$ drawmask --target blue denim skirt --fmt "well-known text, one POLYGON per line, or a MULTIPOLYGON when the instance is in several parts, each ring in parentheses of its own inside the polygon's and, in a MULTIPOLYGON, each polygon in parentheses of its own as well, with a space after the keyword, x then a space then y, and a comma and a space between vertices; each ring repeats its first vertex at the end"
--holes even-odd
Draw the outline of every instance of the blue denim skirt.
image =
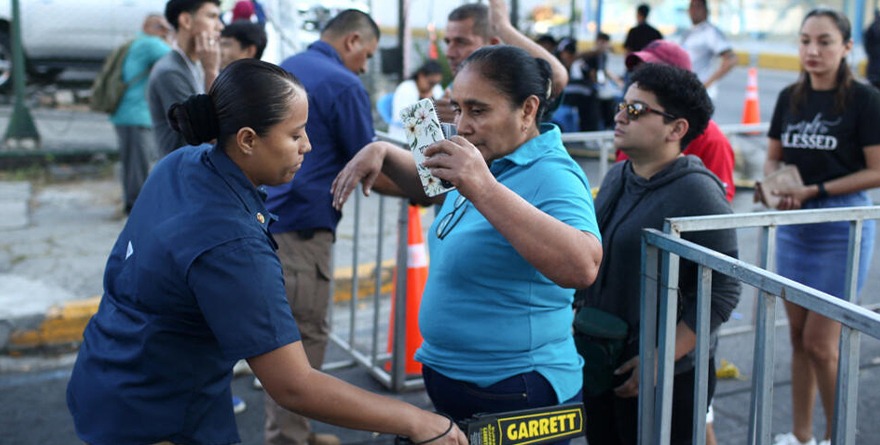
MULTIPOLYGON (((776 257, 778 274, 839 298, 845 298, 846 274, 846 264, 850 222, 837 222, 780 226, 777 231, 777 246, 776 257)), ((873 204, 865 191, 857 193, 810 200, 804 203, 802 209, 818 209, 863 206, 869 206, 873 204)), ((871 262, 875 238, 875 220, 866 220, 863 226, 861 244, 861 254, 858 270, 858 282, 857 291, 861 290, 871 262)))

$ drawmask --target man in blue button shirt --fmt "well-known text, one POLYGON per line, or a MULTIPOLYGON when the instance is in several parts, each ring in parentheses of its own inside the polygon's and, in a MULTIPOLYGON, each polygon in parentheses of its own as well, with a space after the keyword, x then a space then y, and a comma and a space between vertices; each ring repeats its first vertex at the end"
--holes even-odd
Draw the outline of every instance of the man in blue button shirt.
MULTIPOLYGON (((321 37, 304 52, 288 58, 280 66, 299 78, 308 93, 309 117, 306 129, 313 148, 293 182, 269 189, 267 206, 280 220, 270 228, 279 245, 278 254, 284 267, 285 286, 292 311, 301 332, 303 345, 312 366, 318 370, 322 365, 329 332, 327 313, 330 295, 331 253, 335 229, 342 214, 331 206, 331 184, 336 175, 354 155, 374 138, 370 98, 358 75, 365 72, 367 62, 377 50, 380 30, 369 15, 357 10, 345 10, 330 20, 321 33, 321 37)), ((308 419, 283 409, 269 397, 265 397, 266 409, 265 443, 275 445, 330 445, 339 443, 335 436, 311 434, 308 419)))

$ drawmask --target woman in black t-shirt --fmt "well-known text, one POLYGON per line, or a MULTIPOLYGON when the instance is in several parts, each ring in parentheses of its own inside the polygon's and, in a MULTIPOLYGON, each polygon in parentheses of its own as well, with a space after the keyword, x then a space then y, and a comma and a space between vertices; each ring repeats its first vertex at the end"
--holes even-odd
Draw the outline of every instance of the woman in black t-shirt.
MULTIPOLYGON (((850 23, 844 15, 834 9, 818 8, 809 12, 801 24, 799 54, 802 67, 800 79, 780 93, 771 122, 768 151, 764 169, 766 175, 780 168, 782 163, 796 165, 805 185, 791 190, 765 190, 761 192, 780 196, 778 210, 827 208, 872 205, 866 191, 880 184, 880 94, 874 88, 854 80, 845 59, 853 47, 850 23)), ((792 376, 793 432, 776 437, 776 445, 816 444, 812 430, 812 411, 817 387, 821 397, 827 425, 821 445, 829 443, 835 397, 840 324, 786 301, 785 308, 789 319, 792 348, 792 376)), ((846 268, 849 222, 781 226, 777 233, 777 262, 779 274, 840 298, 845 298, 846 268)), ((874 221, 866 221, 863 228, 858 283, 860 289, 871 260, 875 232, 874 221)))

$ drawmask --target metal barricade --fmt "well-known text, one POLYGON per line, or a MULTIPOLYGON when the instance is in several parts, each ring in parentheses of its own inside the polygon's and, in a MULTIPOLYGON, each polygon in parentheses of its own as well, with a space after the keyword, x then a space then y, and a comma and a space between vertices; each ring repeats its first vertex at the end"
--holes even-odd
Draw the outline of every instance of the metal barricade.
POLYGON ((755 325, 755 356, 750 407, 748 444, 770 444, 770 427, 772 407, 776 305, 778 297, 841 323, 839 366, 832 443, 851 445, 855 443, 856 404, 858 397, 858 362, 861 332, 880 340, 880 315, 852 303, 856 294, 857 272, 860 255, 861 229, 865 220, 880 219, 880 207, 856 207, 851 208, 773 212, 668 219, 663 232, 652 229, 644 230, 642 245, 642 297, 640 339, 640 363, 658 363, 656 377, 652 366, 640 366, 639 444, 668 444, 671 425, 671 402, 674 367, 674 352, 679 260, 683 258, 698 264, 697 303, 698 307, 697 326, 695 398, 693 443, 704 444, 709 350, 709 319, 712 271, 730 276, 759 290, 759 299, 755 325), (770 272, 775 251, 775 232, 778 225, 819 223, 849 220, 850 232, 847 265, 846 300, 839 299, 770 272), (681 232, 758 227, 764 232, 760 266, 755 266, 681 239, 681 232))
MULTIPOLYGON (((584 132, 562 133, 562 139, 571 155, 576 158, 598 158, 598 175, 589 177, 591 185, 596 186, 600 185, 610 166, 614 162, 613 131, 598 131, 596 132, 584 132)), ((750 145, 749 150, 757 150, 761 152, 761 162, 763 162, 763 149, 754 146, 763 144, 766 134, 769 129, 769 121, 756 124, 720 124, 719 129, 733 144, 738 156, 749 157, 746 153, 746 145, 750 145), (759 137, 760 141, 754 141, 755 135, 759 137)), ((752 332, 754 328, 753 324, 723 328, 718 334, 722 336, 734 335, 752 332)), ((880 308, 880 302, 866 307, 872 309, 880 308)), ((786 320, 779 320, 778 326, 786 324, 786 320)), ((747 164, 749 160, 741 159, 738 163, 747 164)), ((751 187, 751 182, 747 180, 746 184, 751 187)), ((753 170, 761 167, 754 165, 753 170)))
MULTIPOLYGON (((366 368, 370 374, 388 389, 399 392, 423 387, 421 376, 407 375, 405 371, 405 353, 407 308, 405 292, 390 292, 389 286, 392 270, 400 264, 407 264, 408 203, 405 199, 375 195, 370 199, 364 199, 360 189, 352 194, 352 202, 345 210, 353 212, 343 218, 337 231, 337 241, 334 246, 334 257, 341 257, 343 262, 350 259, 351 281, 339 279, 339 269, 335 273, 333 296, 330 313, 330 340, 345 353, 347 359, 326 363, 321 369, 332 370, 357 364, 366 368), (398 219, 389 222, 386 215, 394 206, 398 206, 398 219), (393 323, 394 332, 387 331, 393 323)), ((396 274, 395 289, 407 289, 405 269, 396 274)), ((380 132, 376 138, 404 146, 402 142, 380 132)))

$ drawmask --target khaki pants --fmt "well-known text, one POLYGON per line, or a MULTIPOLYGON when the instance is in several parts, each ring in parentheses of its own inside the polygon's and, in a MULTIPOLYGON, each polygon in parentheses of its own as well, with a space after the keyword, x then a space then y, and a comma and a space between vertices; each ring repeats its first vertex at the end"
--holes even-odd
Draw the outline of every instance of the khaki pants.
MULTIPOLYGON (((301 334, 303 347, 312 367, 318 369, 322 366, 329 333, 327 314, 330 297, 331 259, 333 235, 330 231, 317 231, 311 238, 305 237, 296 232, 290 232, 273 235, 279 244, 278 255, 282 264, 288 301, 301 334)), ((268 394, 264 394, 266 418, 265 427, 265 445, 305 445, 311 432, 308 418, 293 413, 279 406, 268 394)))

